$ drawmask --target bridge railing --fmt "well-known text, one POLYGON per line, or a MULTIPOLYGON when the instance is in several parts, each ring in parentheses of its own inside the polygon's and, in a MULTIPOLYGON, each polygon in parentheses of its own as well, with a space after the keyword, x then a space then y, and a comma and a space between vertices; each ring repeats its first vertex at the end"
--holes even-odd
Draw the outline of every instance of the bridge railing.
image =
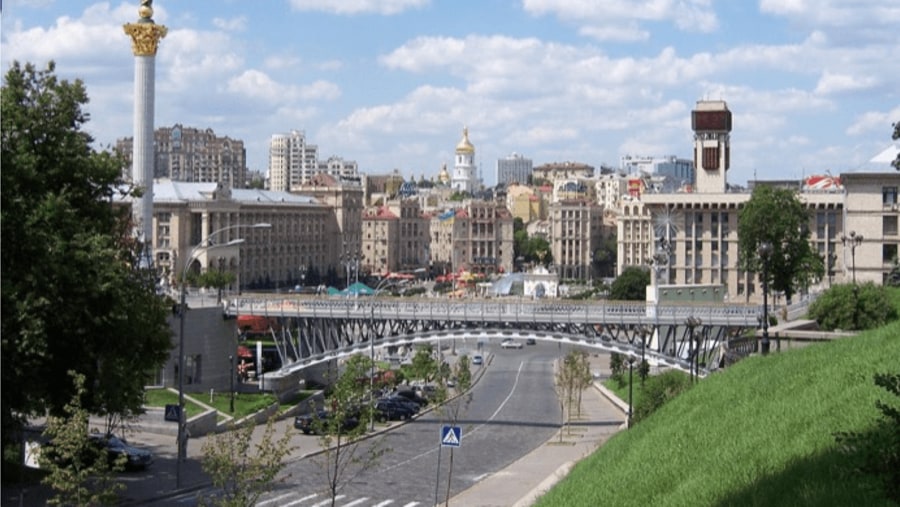
POLYGON ((614 322, 624 324, 682 324, 692 316, 707 325, 756 326, 761 313, 759 305, 727 304, 680 304, 661 303, 657 305, 630 301, 541 301, 510 299, 477 299, 462 301, 434 300, 407 300, 391 298, 363 297, 358 298, 270 297, 250 296, 229 299, 225 305, 225 313, 232 316, 248 314, 281 317, 404 319, 438 319, 450 321, 485 322, 508 322, 525 321, 532 322, 591 323, 614 322))

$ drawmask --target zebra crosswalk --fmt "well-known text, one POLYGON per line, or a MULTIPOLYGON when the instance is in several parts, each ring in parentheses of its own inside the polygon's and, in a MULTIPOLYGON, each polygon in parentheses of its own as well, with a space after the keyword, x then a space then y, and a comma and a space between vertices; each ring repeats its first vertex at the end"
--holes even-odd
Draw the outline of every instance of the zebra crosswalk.
MULTIPOLYGON (((326 507, 332 505, 332 498, 328 495, 316 493, 304 494, 291 492, 283 494, 257 502, 255 507, 326 507)), ((422 503, 415 501, 399 504, 396 499, 375 500, 368 497, 350 498, 346 495, 341 494, 334 497, 335 505, 342 507, 416 507, 422 503)))

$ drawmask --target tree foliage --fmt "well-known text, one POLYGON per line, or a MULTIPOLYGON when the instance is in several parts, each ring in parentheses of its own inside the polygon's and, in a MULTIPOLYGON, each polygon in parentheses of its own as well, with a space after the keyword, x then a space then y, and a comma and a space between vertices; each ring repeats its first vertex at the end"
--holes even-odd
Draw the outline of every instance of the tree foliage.
MULTIPOLYGON (((896 140, 900 139, 900 121, 893 124, 893 129, 892 140, 896 140)), ((900 170, 900 153, 899 151, 894 161, 892 161, 892 164, 895 169, 900 170)))
POLYGON ((594 252, 593 261, 596 265, 601 276, 614 276, 615 272, 615 267, 617 256, 617 236, 613 234, 602 238, 598 247, 594 252))
MULTIPOLYGON (((437 405, 436 409, 441 417, 441 421, 447 421, 450 426, 457 426, 461 409, 468 406, 472 400, 472 395, 470 391, 472 384, 471 364, 468 356, 464 354, 458 357, 452 369, 444 362, 440 372, 440 383, 434 400, 437 405), (448 381, 451 377, 455 377, 455 391, 460 395, 450 398, 447 386, 448 381)), ((451 446, 446 485, 445 505, 449 505, 454 461, 454 451, 451 446)))
POLYGON ((651 282, 649 270, 643 267, 637 266, 630 266, 622 272, 611 285, 610 290, 609 298, 615 300, 638 300, 642 301, 646 299, 646 288, 651 282))
POLYGON ((252 507, 262 495, 272 490, 276 484, 287 479, 290 475, 281 475, 286 465, 285 459, 294 448, 291 444, 292 432, 290 427, 286 427, 284 434, 276 440, 275 417, 270 417, 257 444, 253 445, 253 434, 257 427, 251 420, 238 427, 232 423, 227 431, 210 437, 203 444, 202 468, 210 477, 214 486, 222 490, 222 495, 201 498, 201 505, 215 505, 223 507, 252 507))
POLYGON ((900 402, 900 373, 878 373, 873 376, 875 385, 882 388, 895 397, 894 403, 876 400, 876 408, 881 412, 882 418, 870 432, 837 432, 835 438, 841 449, 849 458, 856 472, 876 476, 884 486, 886 496, 896 502, 900 502, 900 405, 895 404, 900 402))
POLYGON ((821 295, 810 305, 809 316, 816 321, 820 329, 831 330, 839 329, 846 330, 861 330, 879 327, 898 317, 897 310, 893 305, 886 289, 871 282, 859 285, 849 284, 834 285, 821 295))
MULTIPOLYGON (((558 366, 556 377, 556 383, 567 427, 571 428, 570 424, 574 413, 580 414, 583 390, 590 386, 593 380, 587 355, 582 351, 574 351, 569 352, 558 366)), ((562 438, 562 432, 559 437, 562 438)))
MULTIPOLYGON (((5 76, 2 92, 2 245, 2 385, 2 432, 5 443, 25 417, 47 413, 61 415, 76 392, 67 372, 73 370, 84 375, 87 389, 80 401, 84 409, 95 414, 132 414, 142 410, 143 388, 153 370, 162 365, 172 344, 166 319, 170 305, 156 294, 155 274, 139 267, 140 246, 131 232, 129 210, 109 204, 121 187, 121 162, 110 153, 91 149, 92 137, 81 129, 89 118, 82 108, 89 98, 81 81, 70 82, 56 79, 52 61, 44 71, 15 62, 5 76)), ((140 189, 121 190, 135 197, 140 189)))
POLYGON ((761 244, 769 243, 772 248, 768 258, 769 291, 783 291, 789 302, 799 287, 809 286, 824 275, 824 261, 811 246, 809 225, 810 213, 794 191, 769 185, 759 185, 754 188, 752 196, 739 213, 738 234, 739 240, 739 268, 745 272, 762 274, 764 265, 758 250, 761 244))
POLYGON ((421 379, 428 383, 437 377, 439 372, 438 367, 439 366, 434 356, 434 350, 431 344, 425 344, 418 347, 413 357, 410 369, 410 373, 413 378, 421 379))
POLYGON ((115 481, 115 474, 123 470, 127 457, 123 454, 110 466, 106 452, 91 442, 88 431, 89 423, 89 414, 81 405, 85 379, 84 375, 69 371, 74 386, 73 397, 65 407, 61 416, 52 416, 48 418, 44 436, 49 441, 43 447, 38 459, 40 467, 48 472, 42 481, 54 491, 54 495, 48 500, 48 505, 67 505, 82 506, 111 505, 116 502, 118 493, 124 489, 124 484, 115 481))
POLYGON ((373 365, 370 358, 360 353, 349 357, 332 387, 324 407, 330 414, 327 420, 314 419, 313 423, 318 433, 321 447, 325 451, 314 458, 321 468, 321 477, 331 498, 331 505, 335 505, 338 496, 343 487, 365 471, 377 466, 382 456, 389 451, 377 440, 368 441, 366 446, 361 445, 361 438, 366 432, 375 416, 374 407, 370 402, 373 394, 370 390, 370 383, 361 381, 370 377, 373 365), (354 416, 359 422, 354 428, 347 428, 344 423, 354 416))

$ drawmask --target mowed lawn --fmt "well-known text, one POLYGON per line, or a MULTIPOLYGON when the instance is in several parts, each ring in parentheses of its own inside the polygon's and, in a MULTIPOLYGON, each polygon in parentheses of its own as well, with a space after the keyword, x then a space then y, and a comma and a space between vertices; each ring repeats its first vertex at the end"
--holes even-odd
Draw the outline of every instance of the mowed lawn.
POLYGON ((867 431, 882 418, 874 403, 879 399, 897 407, 897 397, 873 384, 873 373, 900 372, 900 322, 860 335, 787 352, 749 358, 702 381, 629 431, 620 432, 591 456, 579 463, 570 474, 539 501, 537 506, 728 506, 733 505, 782 506, 868 506, 891 505, 869 479, 851 472, 852 461, 838 450, 833 434, 844 431, 867 431))

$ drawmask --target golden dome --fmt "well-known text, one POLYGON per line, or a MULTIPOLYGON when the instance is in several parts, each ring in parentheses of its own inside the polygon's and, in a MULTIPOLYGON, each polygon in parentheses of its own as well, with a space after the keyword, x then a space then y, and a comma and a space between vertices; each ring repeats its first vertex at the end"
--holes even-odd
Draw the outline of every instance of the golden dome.
POLYGON ((475 149, 471 143, 468 138, 468 131, 467 127, 464 127, 463 132, 463 137, 456 147, 456 154, 469 153, 474 153, 475 149))
POLYGON ((442 183, 447 183, 449 182, 451 178, 449 172, 448 172, 446 163, 444 163, 439 174, 439 181, 442 183))

